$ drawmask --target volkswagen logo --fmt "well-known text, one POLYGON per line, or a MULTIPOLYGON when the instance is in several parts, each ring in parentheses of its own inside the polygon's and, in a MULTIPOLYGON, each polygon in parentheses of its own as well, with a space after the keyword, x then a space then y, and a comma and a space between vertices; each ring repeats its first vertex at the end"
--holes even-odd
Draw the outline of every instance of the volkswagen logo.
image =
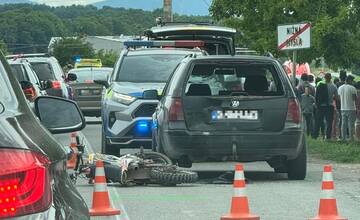
POLYGON ((240 101, 233 100, 232 102, 231 100, 231 107, 235 108, 239 107, 240 103, 240 101))

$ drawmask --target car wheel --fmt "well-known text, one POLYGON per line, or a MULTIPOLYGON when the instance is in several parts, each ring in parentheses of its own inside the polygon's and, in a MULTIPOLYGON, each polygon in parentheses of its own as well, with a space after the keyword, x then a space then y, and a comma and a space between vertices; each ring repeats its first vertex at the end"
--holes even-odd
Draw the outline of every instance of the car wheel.
POLYGON ((304 180, 306 176, 307 168, 307 148, 305 138, 303 138, 302 149, 298 157, 293 160, 288 160, 287 162, 287 166, 288 178, 291 180, 304 180))
POLYGON ((106 139, 104 132, 102 132, 102 136, 101 140, 102 144, 102 153, 105 154, 117 156, 120 156, 120 148, 118 146, 110 145, 106 139))

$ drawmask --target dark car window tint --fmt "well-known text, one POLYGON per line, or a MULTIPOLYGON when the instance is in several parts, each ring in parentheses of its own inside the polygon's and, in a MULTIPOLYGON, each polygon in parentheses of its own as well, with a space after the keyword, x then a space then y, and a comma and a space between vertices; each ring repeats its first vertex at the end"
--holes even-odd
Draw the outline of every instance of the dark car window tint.
POLYGON ((195 65, 189 78, 187 83, 185 92, 187 96, 219 96, 240 95, 249 96, 247 95, 256 96, 278 96, 283 95, 283 88, 278 73, 272 64, 255 64, 254 65, 242 64, 216 65, 210 64, 200 64, 195 65))
POLYGON ((166 82, 173 71, 177 65, 184 57, 184 55, 175 55, 165 54, 163 55, 151 55, 131 56, 125 57, 122 63, 119 71, 116 78, 116 81, 133 82, 166 82))
POLYGON ((40 81, 47 80, 54 80, 56 79, 52 69, 50 65, 47 63, 31 63, 35 72, 37 75, 40 81))
POLYGON ((15 76, 19 82, 24 81, 29 81, 29 79, 27 75, 26 74, 24 67, 20 64, 14 64, 10 65, 12 72, 15 76))
POLYGON ((82 83, 86 82, 88 80, 100 80, 104 78, 104 76, 108 76, 111 72, 113 70, 109 69, 111 70, 91 70, 83 71, 85 70, 77 71, 70 71, 70 73, 72 73, 76 74, 77 78, 76 82, 82 83))

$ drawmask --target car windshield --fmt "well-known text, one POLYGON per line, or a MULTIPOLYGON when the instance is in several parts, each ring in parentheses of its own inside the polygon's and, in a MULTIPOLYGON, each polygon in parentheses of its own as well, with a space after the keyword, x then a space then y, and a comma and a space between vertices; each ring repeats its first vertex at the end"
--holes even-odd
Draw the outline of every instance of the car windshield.
POLYGON ((25 72, 25 71, 24 67, 20 64, 12 64, 10 65, 12 72, 15 76, 19 82, 24 81, 29 81, 29 79, 25 72))
POLYGON ((82 83, 86 82, 90 80, 99 80, 104 79, 104 75, 105 76, 107 77, 112 71, 112 69, 98 69, 94 68, 92 69, 83 69, 75 70, 68 72, 71 73, 76 74, 77 78, 76 82, 82 83))
POLYGON ((164 54, 160 55, 149 55, 129 56, 125 57, 122 63, 119 71, 117 75, 116 81, 131 82, 166 82, 172 72, 180 61, 184 58, 184 54, 169 55, 171 54, 164 54))
POLYGON ((51 67, 50 64, 46 63, 38 63, 32 62, 31 64, 40 81, 49 80, 55 80, 55 76, 51 67))

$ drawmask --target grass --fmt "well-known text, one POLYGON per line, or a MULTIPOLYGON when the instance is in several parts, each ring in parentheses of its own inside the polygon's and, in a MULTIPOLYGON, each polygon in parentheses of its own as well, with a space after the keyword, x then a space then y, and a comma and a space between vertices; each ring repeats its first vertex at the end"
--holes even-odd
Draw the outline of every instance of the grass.
POLYGON ((325 160, 328 160, 341 163, 360 163, 360 142, 349 142, 349 143, 334 141, 326 141, 318 139, 307 138, 308 148, 309 154, 313 157, 325 160))

